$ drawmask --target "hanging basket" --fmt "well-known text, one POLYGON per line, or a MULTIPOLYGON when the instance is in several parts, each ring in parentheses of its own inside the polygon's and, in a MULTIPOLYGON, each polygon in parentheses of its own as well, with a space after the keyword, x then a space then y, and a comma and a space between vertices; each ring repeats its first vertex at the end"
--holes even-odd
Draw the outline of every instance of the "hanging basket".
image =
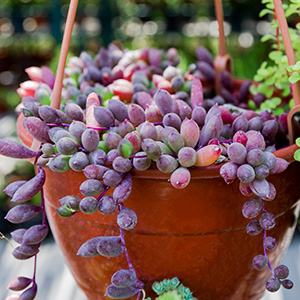
MULTIPOLYGON (((265 283, 271 275, 269 269, 259 272, 254 269, 251 264, 253 257, 262 252, 262 236, 249 237, 246 233, 247 220, 243 218, 241 211, 246 197, 239 193, 239 187, 237 181, 228 186, 219 174, 220 165, 205 167, 191 167, 191 182, 185 189, 177 190, 169 184, 169 174, 163 174, 153 167, 146 171, 133 171, 133 188, 130 196, 126 201, 126 206, 135 211, 138 217, 137 226, 124 234, 129 255, 139 278, 144 283, 147 296, 155 297, 150 288, 154 282, 169 278, 177 277, 193 292, 193 296, 199 299, 246 300, 258 300, 265 291, 265 283)), ((116 223, 116 213, 106 217, 97 212, 92 215, 76 214, 70 218, 61 218, 56 211, 60 206, 59 199, 67 195, 75 195, 82 197, 79 191, 80 184, 86 179, 82 173, 71 171, 63 173, 55 173, 45 168, 47 180, 44 189, 46 204, 46 211, 50 226, 56 240, 60 247, 76 281, 89 300, 97 300, 108 299, 103 296, 114 272, 128 267, 123 255, 113 258, 102 257, 84 258, 77 255, 77 251, 84 242, 98 236, 119 235, 119 228, 116 223)), ((295 180, 300 172, 300 163, 293 162, 293 154, 297 146, 294 144, 274 153, 277 157, 281 157, 291 162, 287 170, 279 176, 273 175, 267 178, 278 188, 276 199, 266 203, 266 208, 276 216, 276 227, 267 233, 277 239, 278 247, 269 254, 271 264, 278 265, 291 241, 297 221, 299 210, 300 184, 295 180)), ((24 129, 22 125, 23 116, 18 117, 18 135, 24 144, 30 147, 33 139, 24 129)), ((224 60, 223 69, 231 68, 223 48, 219 56, 224 60)), ((240 86, 242 81, 235 79, 235 86, 240 86)), ((107 195, 112 195, 112 188, 107 195)))
MULTIPOLYGON (((127 206, 135 211, 138 217, 137 227, 124 235, 131 260, 137 272, 138 278, 145 283, 146 294, 153 297, 151 286, 154 282, 177 276, 185 285, 189 287, 197 299, 208 299, 258 300, 265 291, 265 283, 271 275, 269 270, 257 271, 251 266, 252 258, 262 252, 261 236, 249 237, 245 229, 248 222, 240 213, 246 197, 239 193, 238 182, 227 185, 219 174, 220 166, 198 167, 191 170, 192 179, 188 187, 181 190, 173 189, 168 180, 170 175, 162 173, 155 169, 133 173, 133 188, 130 196, 126 201, 127 206)), ((104 216, 99 213, 91 215, 78 214, 66 219, 59 216, 56 209, 60 207, 59 199, 67 195, 75 195, 82 197, 79 191, 80 184, 86 179, 83 174, 72 171, 57 174, 46 168, 46 184, 44 189, 47 215, 55 239, 59 245, 77 283, 89 300, 98 300, 107 299, 104 295, 112 274, 121 268, 127 268, 127 263, 123 256, 109 259, 104 257, 84 258, 76 254, 81 245, 88 240, 97 236, 119 235, 119 228, 116 223, 116 214, 104 216)), ((276 227, 268 233, 277 239, 278 245, 275 251, 270 252, 271 264, 278 265, 290 243, 296 226, 299 206, 300 185, 295 181, 300 171, 300 164, 294 161, 281 176, 275 175, 268 177, 275 187, 280 187, 275 200, 266 203, 268 210, 273 212, 276 217, 276 227)), ((275 153, 280 157, 290 160, 296 146, 290 146, 275 153)), ((28 142, 28 134, 19 126, 19 136, 24 143, 28 142)))

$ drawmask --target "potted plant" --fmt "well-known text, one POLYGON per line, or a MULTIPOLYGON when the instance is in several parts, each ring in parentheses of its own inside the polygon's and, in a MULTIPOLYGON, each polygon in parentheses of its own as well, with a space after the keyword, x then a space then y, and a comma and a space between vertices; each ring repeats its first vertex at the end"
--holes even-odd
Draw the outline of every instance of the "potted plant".
MULTIPOLYGON (((66 56, 78 1, 71 1, 56 79, 47 67, 27 69, 31 81, 22 84, 18 92, 22 97, 18 122, 18 134, 24 145, 5 140, 0 140, 0 154, 7 156, 32 160, 36 168, 36 176, 28 181, 16 181, 4 190, 17 205, 8 212, 6 219, 19 224, 43 211, 43 224, 14 231, 11 236, 19 245, 12 253, 18 259, 34 258, 36 264, 39 246, 47 234, 49 223, 77 282, 90 300, 109 298, 129 298, 133 296, 150 295, 153 283, 155 292, 179 290, 178 279, 154 283, 176 275, 189 289, 185 298, 197 297, 208 299, 258 299, 266 288, 273 293, 282 286, 289 289, 294 285, 288 277, 288 266, 278 265, 293 235, 299 209, 298 202, 300 188, 295 181, 300 165, 292 160, 297 145, 288 146, 289 141, 286 123, 287 115, 278 118, 268 111, 256 112, 248 109, 247 104, 250 83, 232 79, 228 59, 222 52, 218 58, 223 64, 222 70, 214 64, 211 54, 204 48, 197 48, 198 62, 185 71, 177 69, 179 58, 176 50, 143 49, 130 51, 111 44, 107 49, 101 48, 95 58, 84 51, 79 57, 71 57, 65 69, 66 56), (41 192, 41 205, 35 206, 26 204, 37 192, 41 192)), ((20 300, 34 299, 37 292, 36 272, 32 278, 17 277, 8 286, 13 291, 22 291, 20 300)), ((274 0, 279 12, 281 2, 274 0)), ((215 4, 220 10, 220 0, 215 4)))

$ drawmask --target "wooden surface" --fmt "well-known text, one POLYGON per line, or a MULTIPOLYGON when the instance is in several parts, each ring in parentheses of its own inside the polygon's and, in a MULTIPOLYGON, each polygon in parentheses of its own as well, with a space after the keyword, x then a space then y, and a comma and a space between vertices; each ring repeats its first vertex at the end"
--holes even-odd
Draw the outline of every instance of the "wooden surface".
MULTIPOLYGON (((61 253, 58 247, 51 238, 42 246, 38 255, 37 274, 37 280, 39 287, 38 295, 35 300, 86 300, 85 296, 77 286, 70 272, 65 264, 61 253)), ((12 248, 6 241, 0 239, 0 299, 3 300, 11 293, 7 288, 9 281, 13 278, 19 276, 27 276, 31 277, 33 269, 33 258, 26 261, 19 261, 13 258, 11 254, 12 248)), ((300 291, 300 237, 298 234, 294 239, 283 261, 290 267, 290 278, 294 281, 295 287, 289 291, 282 289, 275 293, 270 293, 266 292, 264 296, 261 300, 294 300, 299 299, 300 291)))

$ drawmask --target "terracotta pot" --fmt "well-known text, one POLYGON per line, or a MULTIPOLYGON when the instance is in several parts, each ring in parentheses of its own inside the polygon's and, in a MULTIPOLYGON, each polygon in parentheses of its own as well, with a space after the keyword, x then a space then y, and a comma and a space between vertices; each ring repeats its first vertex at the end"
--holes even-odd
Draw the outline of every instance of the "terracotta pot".
MULTIPOLYGON (((249 299, 256 300, 263 295, 266 280, 272 276, 269 270, 257 271, 251 265, 253 257, 263 253, 262 240, 262 233, 255 237, 250 236, 244 231, 248 221, 241 214, 242 207, 247 198, 240 194, 237 181, 230 185, 226 184, 219 174, 219 166, 191 168, 192 180, 188 187, 182 190, 174 189, 168 181, 170 175, 161 173, 155 169, 141 172, 134 172, 132 192, 125 205, 137 212, 138 222, 136 228, 124 234, 130 257, 137 272, 138 278, 145 283, 145 292, 152 297, 151 286, 153 282, 177 276, 193 292, 193 296, 199 299, 245 300, 249 299)), ((76 255, 78 248, 86 241, 97 236, 112 235, 119 235, 119 230, 116 224, 116 215, 104 216, 97 212, 89 216, 79 213, 66 219, 59 216, 55 210, 60 206, 59 199, 70 194, 82 197, 78 187, 85 178, 83 174, 72 171, 64 173, 55 173, 46 168, 47 179, 45 187, 46 211, 52 231, 79 286, 90 300, 102 300, 112 274, 121 268, 128 268, 124 254, 116 258, 105 258, 101 256, 93 258, 83 258, 76 255)), ((299 208, 300 186, 296 179, 300 172, 300 163, 292 162, 286 171, 278 176, 270 176, 269 180, 277 187, 277 195, 274 201, 266 202, 266 208, 276 215, 276 227, 267 233, 276 238, 278 243, 277 249, 269 254, 272 265, 276 266, 280 261, 291 241, 296 224, 299 208)), ((22 126, 22 116, 18 120, 18 134, 25 145, 29 146, 32 139, 22 126)), ((276 152, 275 154, 290 161, 296 146, 294 145, 276 152)), ((109 195, 113 192, 109 190, 109 195)))

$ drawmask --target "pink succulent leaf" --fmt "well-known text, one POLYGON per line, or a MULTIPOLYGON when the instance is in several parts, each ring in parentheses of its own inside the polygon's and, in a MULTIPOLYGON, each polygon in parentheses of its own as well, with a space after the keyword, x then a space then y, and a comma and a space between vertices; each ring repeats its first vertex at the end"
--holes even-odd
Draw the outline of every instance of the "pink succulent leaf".
POLYGON ((55 80, 55 77, 53 73, 50 68, 47 67, 47 66, 43 66, 41 67, 42 73, 42 81, 48 85, 51 89, 53 89, 55 80))
POLYGON ((203 87, 201 81, 196 77, 195 76, 192 83, 191 92, 191 105, 193 109, 198 106, 203 106, 203 87))
POLYGON ((43 82, 43 73, 41 68, 32 66, 33 67, 26 68, 25 71, 28 75, 30 79, 36 82, 43 82))

